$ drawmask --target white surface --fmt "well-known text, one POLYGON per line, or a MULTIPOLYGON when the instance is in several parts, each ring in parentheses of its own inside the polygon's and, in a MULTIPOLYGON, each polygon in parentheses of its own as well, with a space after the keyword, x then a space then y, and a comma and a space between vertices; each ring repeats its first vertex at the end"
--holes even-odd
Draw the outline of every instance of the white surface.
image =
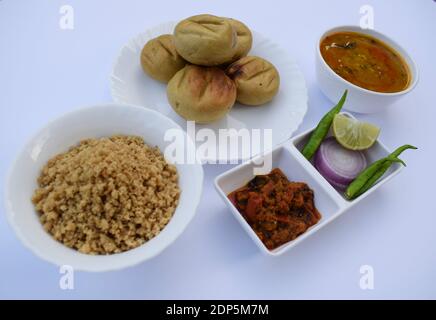
MULTIPOLYGON (((436 231, 435 175, 434 162, 436 155, 434 137, 436 110, 434 43, 436 3, 431 0, 414 1, 384 0, 370 2, 374 6, 375 28, 395 38, 414 58, 420 71, 420 81, 414 91, 396 103, 394 108, 381 113, 358 117, 382 126, 381 139, 391 148, 407 143, 415 144, 421 149, 405 153, 403 157, 408 166, 400 175, 315 235, 283 256, 274 258, 262 255, 231 214, 214 189, 212 179, 232 166, 205 165, 204 193, 196 216, 177 242, 156 258, 130 269, 102 274, 75 273, 75 290, 60 290, 59 285, 59 269, 39 259, 22 246, 5 220, 4 209, 0 209, 0 298, 194 298, 436 298, 436 231), (359 286, 361 265, 371 265, 374 270, 374 290, 361 290, 359 286)), ((166 21, 180 19, 193 14, 205 12, 237 17, 279 44, 296 58, 305 76, 309 90, 309 109, 299 132, 312 127, 331 106, 318 88, 315 78, 315 53, 318 36, 335 25, 359 24, 359 7, 369 2, 359 0, 333 1, 266 1, 182 1, 42 1, 32 2, 1 0, 0 5, 0 151, 0 180, 4 182, 6 171, 26 140, 49 120, 79 106, 110 101, 109 77, 114 59, 125 42, 140 31, 166 21), (59 8, 67 2, 75 8, 75 30, 59 30, 59 8)), ((0 195, 5 191, 3 182, 0 186, 0 195)))
MULTIPOLYGON (((254 107, 246 106, 236 103, 228 114, 221 120, 207 124, 196 124, 196 131, 206 128, 211 129, 218 136, 219 129, 269 129, 274 128, 272 135, 273 146, 290 138, 301 123, 307 111, 307 90, 304 78, 297 63, 290 55, 277 44, 253 30, 253 45, 249 55, 260 56, 273 63, 280 72, 280 88, 278 93, 272 101, 260 107, 254 107)), ((168 103, 165 84, 159 82, 144 74, 139 59, 143 46, 150 40, 160 35, 173 33, 176 22, 169 22, 151 28, 131 39, 121 50, 115 62, 110 82, 111 92, 115 101, 129 104, 145 106, 157 110, 175 121, 182 127, 186 129, 186 120, 179 116, 168 103)), ((256 154, 244 154, 244 149, 240 143, 238 148, 228 157, 224 157, 224 161, 236 159, 246 159, 256 154)), ((211 138, 206 143, 211 148, 218 148, 211 138)), ((206 159, 212 161, 221 160, 217 151, 216 156, 206 159)), ((204 141, 198 141, 197 146, 205 145, 204 141)), ((264 145, 262 149, 268 150, 272 148, 264 145)))
POLYGON ((203 177, 203 169, 199 163, 173 163, 177 168, 181 193, 178 205, 171 220, 157 236, 136 248, 123 253, 103 256, 86 255, 65 246, 56 241, 43 229, 31 200, 42 168, 48 160, 76 145, 84 139, 106 137, 120 134, 140 136, 151 147, 157 146, 163 153, 169 145, 186 151, 186 157, 195 159, 195 152, 193 141, 189 139, 183 129, 174 122, 156 111, 140 107, 116 104, 106 104, 97 106, 88 107, 73 111, 51 122, 34 136, 20 153, 13 165, 6 186, 5 197, 8 219, 19 237, 27 247, 40 257, 59 266, 68 265, 77 270, 94 271, 110 271, 132 266, 156 256, 176 240, 185 229, 194 216, 201 196, 203 177), (165 141, 164 136, 169 129, 180 137, 172 141, 165 141))
POLYGON ((334 72, 325 61, 321 54, 320 46, 318 45, 316 55, 316 71, 318 84, 322 92, 335 104, 345 89, 348 90, 347 102, 343 108, 347 110, 367 114, 383 112, 399 99, 414 89, 418 81, 419 73, 415 62, 406 50, 390 37, 378 31, 369 29, 363 29, 358 26, 340 26, 328 30, 319 38, 319 43, 327 36, 339 32, 356 32, 366 34, 382 41, 391 47, 403 57, 409 68, 411 79, 410 83, 407 88, 399 92, 387 93, 376 92, 362 88, 347 81, 334 72))
MULTIPOLYGON (((301 154, 301 150, 315 128, 309 130, 294 137, 277 147, 271 152, 260 155, 225 172, 215 179, 215 186, 221 197, 235 217, 263 253, 273 256, 278 256, 283 254, 323 228, 366 198, 391 179, 404 168, 395 162, 381 179, 369 190, 355 199, 349 201, 343 196, 343 192, 338 192, 317 170, 314 165, 301 154), (227 197, 229 193, 243 186, 249 181, 255 177, 255 168, 259 168, 259 163, 271 164, 271 168, 280 168, 290 181, 303 181, 314 191, 315 199, 315 205, 321 214, 321 219, 304 233, 292 241, 288 242, 273 250, 269 250, 263 243, 238 210, 227 197)), ((369 149, 364 151, 366 160, 371 163, 386 156, 392 152, 379 140, 369 149)), ((345 113, 348 117, 353 117, 350 113, 345 113)), ((269 169, 264 173, 269 173, 269 169)))

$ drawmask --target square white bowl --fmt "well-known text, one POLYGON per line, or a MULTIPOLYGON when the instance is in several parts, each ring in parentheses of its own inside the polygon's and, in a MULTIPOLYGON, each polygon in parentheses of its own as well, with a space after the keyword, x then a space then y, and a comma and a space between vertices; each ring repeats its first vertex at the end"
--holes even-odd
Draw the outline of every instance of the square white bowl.
MULTIPOLYGON (((402 170, 402 166, 397 163, 393 164, 381 179, 369 190, 357 198, 352 200, 347 200, 342 193, 334 188, 301 153, 302 147, 309 138, 315 127, 297 136, 274 148, 271 152, 260 155, 227 171, 216 177, 215 184, 217 191, 241 225, 257 245, 262 252, 268 255, 275 256, 281 255, 325 226, 372 193, 392 178, 402 170), (259 160, 271 156, 272 162, 272 168, 280 168, 289 180, 304 182, 314 191, 315 199, 315 204, 322 216, 319 222, 297 238, 284 244, 273 250, 269 250, 262 242, 251 227, 240 213, 227 197, 229 193, 243 186, 255 176, 254 169, 259 167, 259 160)), ((364 152, 369 164, 380 158, 387 156, 390 152, 386 146, 378 140, 372 147, 364 152)), ((348 113, 343 113, 350 117, 354 117, 348 113)))

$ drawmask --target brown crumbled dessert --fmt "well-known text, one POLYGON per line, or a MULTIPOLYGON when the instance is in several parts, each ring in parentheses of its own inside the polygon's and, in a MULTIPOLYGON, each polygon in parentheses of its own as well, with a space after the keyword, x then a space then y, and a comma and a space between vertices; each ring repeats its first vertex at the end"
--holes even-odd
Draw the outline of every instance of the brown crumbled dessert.
POLYGON ((72 148, 67 152, 58 155, 48 161, 38 179, 38 187, 33 196, 32 201, 40 215, 40 220, 44 228, 57 240, 69 247, 88 254, 110 254, 122 252, 139 246, 157 235, 171 219, 178 204, 180 192, 176 167, 167 163, 159 149, 150 147, 144 143, 143 138, 132 136, 114 136, 109 138, 89 139, 81 141, 79 145, 72 148))

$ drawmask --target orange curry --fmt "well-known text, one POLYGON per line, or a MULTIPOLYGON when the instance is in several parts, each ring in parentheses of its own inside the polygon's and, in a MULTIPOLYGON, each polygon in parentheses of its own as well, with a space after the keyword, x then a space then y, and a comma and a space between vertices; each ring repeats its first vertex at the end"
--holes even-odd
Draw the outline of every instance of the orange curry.
POLYGON ((338 32, 327 36, 321 41, 320 48, 321 54, 326 63, 330 66, 333 71, 346 80, 360 87, 370 90, 385 93, 399 92, 407 88, 410 81, 410 73, 407 65, 401 56, 393 49, 386 44, 377 39, 363 34, 352 32, 338 32))

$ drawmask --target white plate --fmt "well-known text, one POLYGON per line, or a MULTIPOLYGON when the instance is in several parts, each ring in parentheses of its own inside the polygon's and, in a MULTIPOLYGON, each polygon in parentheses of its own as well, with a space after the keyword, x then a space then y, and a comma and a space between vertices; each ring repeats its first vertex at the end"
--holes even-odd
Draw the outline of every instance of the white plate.
MULTIPOLYGON (((397 163, 394 163, 381 179, 370 189, 359 197, 350 201, 345 199, 342 193, 334 188, 301 153, 300 151, 309 138, 314 128, 289 140, 273 149, 271 153, 267 153, 235 167, 215 178, 215 186, 218 192, 231 211, 234 216, 264 254, 273 256, 277 256, 282 254, 297 245, 322 228, 327 225, 366 197, 370 195, 400 172, 403 167, 397 163), (287 177, 292 181, 298 181, 307 183, 310 188, 314 190, 315 204, 322 216, 320 221, 294 240, 288 242, 273 250, 269 250, 262 242, 240 213, 227 197, 229 193, 243 186, 254 177, 254 170, 260 162, 257 158, 263 158, 267 156, 271 156, 272 162, 272 168, 280 168, 287 177)), ((389 149, 381 142, 377 141, 371 148, 365 151, 365 155, 369 163, 386 156, 390 153, 389 149)), ((343 113, 350 117, 354 118, 350 113, 343 113)))
MULTIPOLYGON (((195 129, 210 128, 217 134, 219 129, 272 129, 272 146, 276 145, 290 138, 292 134, 298 127, 302 121, 307 110, 307 89, 303 75, 294 59, 285 51, 276 44, 258 33, 253 31, 253 47, 249 54, 262 57, 272 62, 278 69, 281 79, 281 86, 278 95, 268 104, 257 107, 250 107, 236 104, 226 118, 214 123, 201 125, 197 124, 195 129)), ((186 129, 186 121, 175 113, 167 101, 166 92, 166 85, 152 79, 143 72, 140 63, 140 52, 147 41, 162 34, 172 33, 176 23, 165 23, 138 35, 129 41, 121 50, 114 64, 112 74, 110 78, 110 85, 112 96, 116 102, 143 106, 151 108, 167 116, 186 129)), ((236 159, 248 158, 255 154, 251 153, 244 157, 240 151, 236 159)), ((204 142, 196 142, 198 146, 204 142)), ((236 160, 232 158, 223 160, 236 160)))
MULTIPOLYGON (((86 138, 93 138, 117 134, 136 135, 142 137, 147 144, 158 147, 163 152, 169 144, 163 137, 168 130, 176 130, 186 138, 184 131, 171 120, 155 111, 150 109, 125 105, 107 104, 75 110, 51 122, 33 136, 18 156, 11 169, 6 187, 5 198, 7 217, 18 237, 30 250, 43 259, 58 265, 71 265, 75 270, 96 271, 106 271, 119 269, 134 265, 157 255, 177 239, 189 223, 195 214, 202 193, 203 172, 202 167, 199 163, 185 164, 175 164, 178 171, 181 194, 177 208, 172 218, 162 231, 155 237, 137 248, 117 254, 96 256, 84 254, 63 245, 48 234, 43 228, 31 200, 32 195, 37 186, 37 179, 42 168, 49 159, 86 138)), ((186 143, 192 147, 186 147, 187 152, 193 148, 193 142, 189 139, 176 141, 186 143)))

